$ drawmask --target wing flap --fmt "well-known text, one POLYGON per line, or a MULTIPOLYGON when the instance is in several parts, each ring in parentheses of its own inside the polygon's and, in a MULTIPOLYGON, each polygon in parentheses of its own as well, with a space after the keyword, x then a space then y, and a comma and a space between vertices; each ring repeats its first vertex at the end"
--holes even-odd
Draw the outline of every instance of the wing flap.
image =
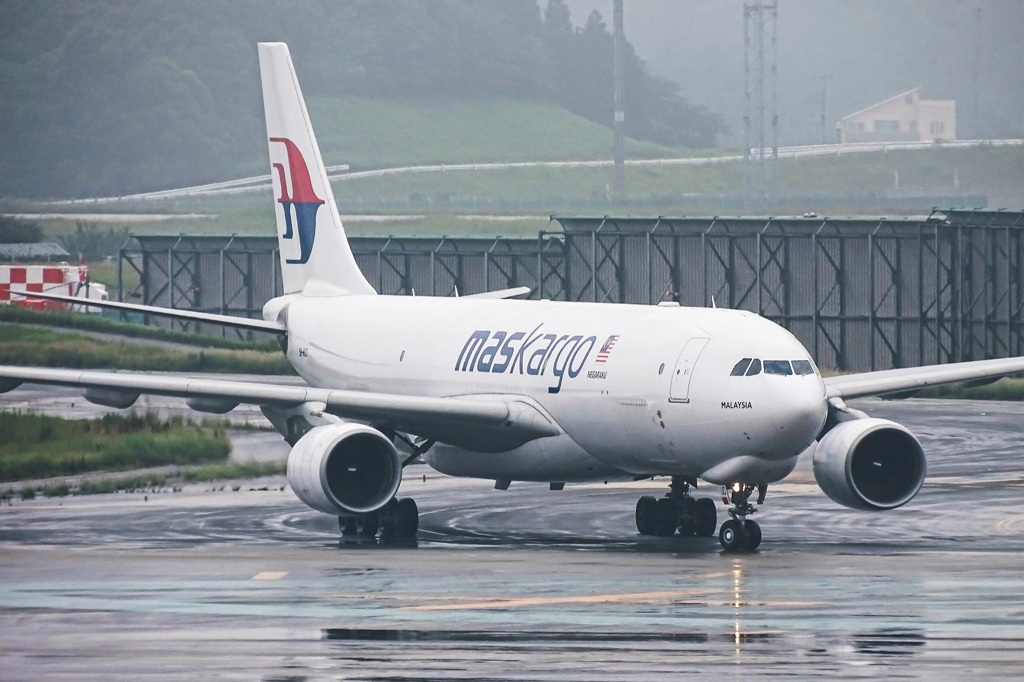
POLYGON ((1024 357, 988 360, 879 371, 829 377, 824 378, 828 397, 847 398, 906 393, 937 385, 965 382, 983 383, 1013 374, 1024 372, 1024 357))

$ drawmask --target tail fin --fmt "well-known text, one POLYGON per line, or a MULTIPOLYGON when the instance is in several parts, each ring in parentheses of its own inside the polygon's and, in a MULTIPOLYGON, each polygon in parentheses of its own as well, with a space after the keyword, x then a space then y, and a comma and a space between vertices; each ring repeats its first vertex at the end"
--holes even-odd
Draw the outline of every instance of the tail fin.
POLYGON ((351 294, 375 294, 374 290, 361 273, 349 247, 287 46, 283 43, 260 43, 258 47, 272 176, 277 207, 276 212, 284 293, 300 292, 311 279, 320 281, 351 294))

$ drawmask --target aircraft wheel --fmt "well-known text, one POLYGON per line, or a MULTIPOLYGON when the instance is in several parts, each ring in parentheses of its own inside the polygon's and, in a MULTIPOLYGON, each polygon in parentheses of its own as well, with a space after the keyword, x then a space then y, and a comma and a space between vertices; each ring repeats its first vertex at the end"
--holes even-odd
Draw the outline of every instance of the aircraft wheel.
POLYGON ((380 516, 378 512, 371 512, 357 517, 358 525, 358 536, 362 538, 374 538, 378 531, 380 524, 380 516))
POLYGON ((745 535, 744 530, 740 523, 734 519, 729 519, 723 523, 719 533, 720 542, 723 548, 727 551, 735 551, 744 547, 745 543, 745 535))
POLYGON ((398 501, 396 512, 396 533, 399 538, 410 538, 415 537, 418 530, 418 508, 413 498, 404 498, 398 501))
POLYGON ((674 534, 679 523, 679 515, 676 506, 672 500, 668 498, 662 498, 656 501, 657 518, 655 534, 662 537, 668 537, 674 534))
POLYGON ((696 500, 694 508, 694 532, 699 537, 713 537, 717 526, 717 512, 714 500, 707 498, 701 498, 696 500))
POLYGON ((758 523, 749 520, 745 522, 745 540, 744 545, 746 549, 753 550, 758 548, 762 539, 762 532, 758 523))
POLYGON ((641 535, 654 535, 657 528, 658 511, 656 498, 652 496, 643 496, 638 501, 636 506, 635 519, 637 529, 641 535))
POLYGON ((358 534, 358 519, 353 516, 339 516, 338 519, 339 530, 341 531, 343 537, 351 537, 358 534))
POLYGON ((693 535, 696 531, 696 500, 688 495, 679 500, 681 507, 679 514, 679 533, 684 536, 693 535))

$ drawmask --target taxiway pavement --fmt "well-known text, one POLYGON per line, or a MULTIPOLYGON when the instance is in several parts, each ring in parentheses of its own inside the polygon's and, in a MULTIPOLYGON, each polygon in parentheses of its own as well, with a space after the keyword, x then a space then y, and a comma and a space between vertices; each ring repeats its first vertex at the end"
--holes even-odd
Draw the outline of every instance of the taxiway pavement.
MULTIPOLYGON (((859 401, 858 408, 902 422, 920 437, 929 459, 929 477, 919 496, 902 510, 873 514, 842 509, 819 492, 805 463, 786 481, 773 487, 757 516, 766 537, 757 553, 724 554, 716 539, 640 537, 631 518, 638 495, 665 490, 665 480, 568 486, 558 493, 538 484, 514 484, 508 491, 495 491, 488 482, 446 478, 418 465, 407 470, 400 495, 415 497, 421 509, 421 529, 415 545, 340 544, 334 519, 304 507, 278 478, 249 482, 236 492, 198 485, 178 493, 120 494, 20 502, 0 508, 0 679, 157 679, 373 680, 548 679, 566 680, 788 677, 1014 679, 1024 676, 1024 511, 1024 404, 913 400, 901 402, 859 401)), ((717 497, 717 488, 697 492, 717 497)))

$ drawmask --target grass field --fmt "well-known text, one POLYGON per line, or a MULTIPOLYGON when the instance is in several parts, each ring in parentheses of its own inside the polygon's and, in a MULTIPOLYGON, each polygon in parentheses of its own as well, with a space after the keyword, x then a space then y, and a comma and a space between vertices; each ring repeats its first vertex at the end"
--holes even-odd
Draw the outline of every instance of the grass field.
POLYGON ((0 412, 0 482, 73 475, 87 472, 110 471, 169 465, 187 465, 226 461, 230 451, 230 446, 222 427, 189 422, 178 419, 163 420, 150 416, 109 414, 98 420, 70 420, 38 415, 24 415, 0 412))
POLYGON ((995 383, 984 386, 965 388, 959 385, 940 386, 927 389, 916 396, 923 398, 950 398, 970 400, 980 400, 1017 401, 1024 400, 1024 379, 1016 378, 1004 378, 995 383))
POLYGON ((24 366, 44 366, 80 369, 116 369, 144 371, 236 373, 253 374, 295 374, 280 351, 208 349, 190 351, 166 348, 158 345, 133 343, 130 339, 121 340, 99 339, 75 332, 59 332, 16 324, 0 324, 0 364, 24 366))
POLYGON ((0 305, 0 322, 40 326, 98 332, 132 338, 162 341, 177 344, 189 345, 204 349, 213 348, 232 350, 250 350, 276 354, 280 348, 274 339, 248 341, 239 339, 206 336, 154 326, 115 320, 97 315, 54 311, 35 311, 7 305, 0 305))
MULTIPOLYGON (((118 291, 118 266, 116 254, 111 254, 115 258, 89 263, 89 274, 91 281, 106 285, 109 296, 113 299, 117 299, 118 291)), ((123 267, 121 277, 125 297, 138 287, 140 280, 138 273, 132 267, 123 267)))
MULTIPOLYGON (((341 213, 366 215, 345 220, 351 235, 526 236, 545 228, 546 217, 555 214, 623 215, 742 214, 743 163, 738 161, 702 166, 648 166, 627 168, 627 195, 623 201, 610 196, 610 168, 535 168, 417 173, 334 181, 334 189, 341 213), (534 216, 532 220, 491 220, 480 216, 534 216), (398 216, 395 220, 370 219, 373 215, 398 216)), ((816 210, 820 215, 871 214, 903 212, 928 213, 933 196, 999 196, 1024 207, 1024 147, 938 148, 924 150, 864 153, 833 157, 779 160, 776 190, 780 196, 796 197, 797 210, 816 210), (886 201, 890 196, 902 208, 892 210, 886 201)), ((248 194, 118 206, 115 210, 207 214, 217 217, 118 224, 138 234, 274 234, 274 203, 269 189, 248 194)), ((45 219, 42 223, 48 239, 57 240, 75 233, 75 221, 45 219)), ((96 269, 97 280, 116 285, 116 272, 111 265, 108 270, 96 269)), ((758 209, 776 213, 794 212, 794 199, 784 199, 781 207, 758 209)))

